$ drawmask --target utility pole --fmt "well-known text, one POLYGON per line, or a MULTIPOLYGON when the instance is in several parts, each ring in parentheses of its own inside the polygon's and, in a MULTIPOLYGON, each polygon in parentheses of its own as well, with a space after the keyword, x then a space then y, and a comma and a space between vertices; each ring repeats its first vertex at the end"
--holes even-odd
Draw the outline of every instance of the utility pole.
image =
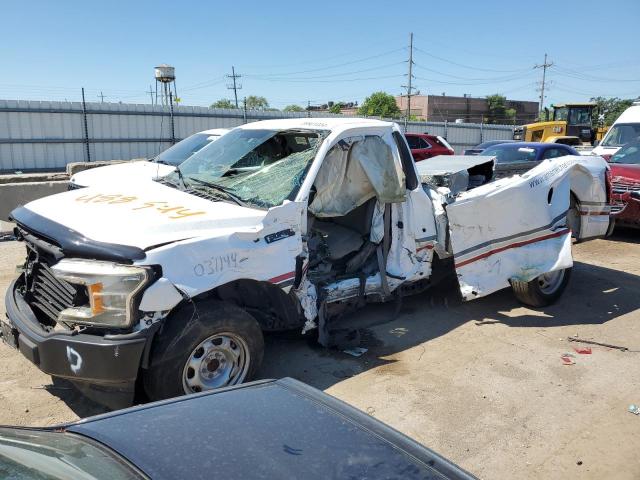
POLYGON ((104 96, 102 91, 101 90, 99 95, 96 95, 101 98, 101 103, 104 103, 104 100, 105 96, 104 96))
POLYGON ((412 67, 414 63, 412 59, 413 49, 413 33, 410 33, 409 51, 408 68, 408 83, 406 86, 404 85, 401 87, 407 89, 406 98, 407 96, 407 105, 404 124, 405 133, 407 129, 407 123, 411 113, 411 97, 413 94, 414 87, 412 87, 412 79, 414 78, 412 72, 412 67))
POLYGON ((226 75, 227 77, 232 79, 233 83, 227 85, 228 90, 229 89, 233 89, 234 91, 235 104, 236 110, 238 107, 238 101, 237 90, 242 89, 242 85, 236 83, 236 79, 241 78, 241 75, 237 74, 235 74, 235 70, 233 65, 232 67, 232 74, 230 75, 226 75))
POLYGON ((547 53, 545 53, 544 59, 544 63, 541 65, 535 65, 534 68, 542 68, 543 70, 540 98, 540 107, 539 111, 542 112, 544 107, 544 95, 546 80, 546 71, 549 67, 553 66, 553 62, 547 62, 547 53))
POLYGON ((153 92, 154 94, 151 84, 147 93, 151 94, 150 95, 151 105, 155 104, 154 103, 153 92))
POLYGON ((244 97, 243 102, 243 123, 246 124, 247 122, 247 108, 246 97, 244 97))

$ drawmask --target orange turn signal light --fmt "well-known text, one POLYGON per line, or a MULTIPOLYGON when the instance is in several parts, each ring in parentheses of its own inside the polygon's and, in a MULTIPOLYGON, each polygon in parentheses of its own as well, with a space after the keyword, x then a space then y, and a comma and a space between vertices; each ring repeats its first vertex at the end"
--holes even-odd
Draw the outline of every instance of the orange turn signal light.
POLYGON ((91 310, 93 315, 97 315, 104 312, 105 310, 103 303, 101 294, 103 289, 103 283, 96 283, 88 286, 88 289, 90 298, 91 310))

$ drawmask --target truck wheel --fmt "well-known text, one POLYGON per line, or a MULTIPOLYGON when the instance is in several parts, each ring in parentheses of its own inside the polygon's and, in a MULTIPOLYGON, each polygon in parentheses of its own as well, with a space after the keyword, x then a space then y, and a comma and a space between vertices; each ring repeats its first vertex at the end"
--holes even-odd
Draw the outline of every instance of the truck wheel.
POLYGON ((608 228, 605 234, 605 238, 609 237, 612 235, 615 228, 615 218, 611 217, 610 216, 609 224, 608 228))
POLYGON ((261 364, 264 350, 264 344, 262 332, 256 320, 244 310, 232 304, 215 300, 207 300, 193 304, 186 304, 168 318, 159 335, 155 340, 152 350, 149 369, 143 374, 145 390, 151 401, 238 384, 251 379, 261 364))
POLYGON ((570 206, 567 215, 566 219, 567 227, 571 229, 571 234, 574 239, 579 240, 580 231, 581 225, 580 206, 579 202, 573 193, 570 196, 570 206))
POLYGON ((555 302, 563 293, 570 279, 572 268, 559 270, 543 274, 528 282, 513 280, 511 282, 512 289, 517 299, 524 304, 533 307, 542 307, 547 306, 555 302))

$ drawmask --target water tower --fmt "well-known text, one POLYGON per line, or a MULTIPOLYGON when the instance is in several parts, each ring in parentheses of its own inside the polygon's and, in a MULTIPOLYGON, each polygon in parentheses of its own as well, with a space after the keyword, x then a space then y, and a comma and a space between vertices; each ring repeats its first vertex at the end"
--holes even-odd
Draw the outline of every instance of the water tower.
POLYGON ((177 97, 175 78, 175 68, 166 64, 162 64, 154 68, 156 84, 155 101, 157 105, 159 96, 161 105, 170 105, 170 94, 172 94, 174 102, 177 97))

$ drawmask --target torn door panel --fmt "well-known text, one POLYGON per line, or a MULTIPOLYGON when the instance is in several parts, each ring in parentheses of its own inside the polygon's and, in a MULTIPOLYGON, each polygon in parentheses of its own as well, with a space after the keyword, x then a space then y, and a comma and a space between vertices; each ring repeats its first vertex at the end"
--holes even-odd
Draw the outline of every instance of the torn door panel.
POLYGON ((571 234, 565 221, 570 204, 571 171, 583 168, 575 161, 570 159, 562 162, 544 162, 524 176, 505 178, 461 194, 447 208, 452 248, 462 296, 467 300, 483 296, 508 286, 511 279, 529 281, 544 273, 572 266, 571 249, 571 234))
POLYGON ((403 202, 406 194, 404 187, 404 177, 399 160, 394 157, 391 147, 379 136, 365 136, 342 139, 328 153, 314 183, 316 194, 308 209, 318 218, 343 216, 375 196, 381 204, 403 202))

